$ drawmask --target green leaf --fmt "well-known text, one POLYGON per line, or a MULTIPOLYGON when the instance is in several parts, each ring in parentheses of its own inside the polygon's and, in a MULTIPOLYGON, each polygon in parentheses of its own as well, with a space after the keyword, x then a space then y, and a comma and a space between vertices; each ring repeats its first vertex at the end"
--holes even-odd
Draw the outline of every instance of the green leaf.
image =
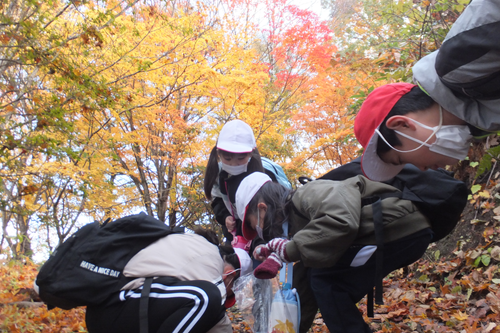
POLYGON ((425 275, 422 275, 417 279, 422 282, 427 282, 429 281, 428 276, 424 274, 425 275))
POLYGON ((477 185, 473 185, 471 188, 471 192, 474 194, 478 192, 480 189, 481 191, 481 185, 475 184, 477 185))
POLYGON ((471 295, 472 295, 473 289, 471 288, 470 287, 467 291, 467 299, 466 297, 467 301, 469 300, 471 295))
POLYGON ((440 256, 440 251, 438 250, 434 252, 434 257, 436 261, 439 260, 440 256))
POLYGON ((474 262, 473 265, 473 266, 478 267, 481 261, 481 257, 477 257, 474 262))
POLYGON ((483 255, 479 258, 481 258, 481 263, 482 261, 483 265, 488 266, 490 264, 491 258, 489 255, 483 255))
POLYGON ((474 168, 475 167, 480 164, 478 163, 480 162, 470 162, 469 165, 470 166, 474 168))

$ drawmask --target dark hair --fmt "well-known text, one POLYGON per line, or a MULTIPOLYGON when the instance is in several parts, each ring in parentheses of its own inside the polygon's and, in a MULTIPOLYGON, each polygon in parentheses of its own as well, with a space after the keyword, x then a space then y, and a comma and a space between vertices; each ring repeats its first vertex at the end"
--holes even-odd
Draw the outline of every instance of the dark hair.
MULTIPOLYGON (((218 180, 219 171, 218 158, 217 147, 215 146, 212 150, 209 157, 206 168, 204 182, 204 190, 206 198, 210 200, 212 197, 211 192, 213 187, 218 180)), ((264 168, 263 168, 260 154, 257 148, 253 148, 252 155, 247 167, 247 172, 250 173, 257 171, 264 172, 264 168)))
MULTIPOLYGON (((232 247, 227 245, 223 245, 219 246, 219 252, 221 256, 225 262, 231 265, 236 269, 240 269, 241 268, 239 258, 232 247)), ((240 276, 239 272, 236 276, 236 278, 240 276)))
MULTIPOLYGON (((390 145, 394 146, 398 146, 402 144, 394 131, 386 127, 386 122, 390 117, 398 115, 405 115, 409 113, 424 110, 430 108, 435 102, 433 99, 417 86, 416 86, 398 100, 389 113, 383 121, 379 128, 380 132, 390 145)), ((379 135, 377 145, 377 154, 381 154, 389 151, 391 148, 379 135)))
POLYGON ((193 228, 194 233, 203 237, 208 241, 213 244, 217 246, 219 246, 219 240, 217 235, 215 231, 208 229, 203 228, 199 226, 193 228))
POLYGON ((264 220, 263 236, 265 241, 268 241, 274 238, 283 236, 283 224, 287 218, 289 210, 291 209, 288 204, 291 200, 291 195, 292 191, 278 183, 272 182, 266 182, 254 196, 247 206, 247 211, 246 216, 252 214, 256 216, 258 207, 257 206, 260 202, 264 202, 267 206, 267 209, 264 220))

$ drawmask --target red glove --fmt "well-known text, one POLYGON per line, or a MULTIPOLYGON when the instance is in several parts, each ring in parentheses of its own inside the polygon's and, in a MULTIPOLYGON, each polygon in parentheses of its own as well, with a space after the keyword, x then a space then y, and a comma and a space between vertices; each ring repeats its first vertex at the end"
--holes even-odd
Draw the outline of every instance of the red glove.
POLYGON ((271 253, 268 258, 257 267, 254 271, 254 276, 259 279, 271 279, 275 277, 278 273, 282 267, 283 263, 279 257, 275 253, 271 253))
POLYGON ((269 279, 274 278, 282 267, 283 263, 284 262, 288 264, 289 260, 286 254, 286 244, 290 241, 282 238, 275 238, 266 244, 259 247, 255 249, 254 257, 267 257, 267 259, 254 270, 254 276, 260 279, 269 279))
POLYGON ((275 238, 268 242, 267 244, 259 246, 255 249, 254 257, 263 259, 269 257, 272 253, 276 253, 276 254, 281 261, 287 263, 291 261, 287 258, 286 249, 286 244, 290 241, 283 238, 275 238))

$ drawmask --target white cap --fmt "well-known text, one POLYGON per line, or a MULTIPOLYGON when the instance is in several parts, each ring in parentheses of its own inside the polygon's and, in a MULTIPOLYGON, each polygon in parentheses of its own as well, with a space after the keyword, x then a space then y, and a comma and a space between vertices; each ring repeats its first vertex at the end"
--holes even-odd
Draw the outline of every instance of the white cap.
POLYGON ((253 172, 242 180, 236 192, 235 199, 235 203, 238 216, 243 222, 242 227, 243 236, 248 240, 254 239, 257 235, 256 231, 249 226, 247 221, 245 221, 245 217, 247 206, 249 203, 264 184, 272 181, 270 177, 266 174, 261 172, 253 172))
POLYGON ((241 271, 240 272, 240 276, 242 276, 248 274, 253 271, 252 270, 253 266, 252 261, 249 255, 245 250, 238 248, 234 248, 234 250, 237 255, 239 259, 241 271))
POLYGON ((244 122, 240 120, 233 120, 226 123, 223 127, 219 135, 217 143, 217 148, 228 152, 235 153, 249 153, 253 151, 256 146, 254 134, 250 126, 244 122))

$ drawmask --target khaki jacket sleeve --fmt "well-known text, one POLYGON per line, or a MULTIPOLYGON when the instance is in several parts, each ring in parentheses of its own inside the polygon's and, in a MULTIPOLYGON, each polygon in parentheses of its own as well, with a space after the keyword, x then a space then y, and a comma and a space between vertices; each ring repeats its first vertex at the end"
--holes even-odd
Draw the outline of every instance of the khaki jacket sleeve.
POLYGON ((292 199, 297 210, 310 220, 301 226, 297 226, 299 230, 293 236, 292 241, 288 243, 286 249, 288 257, 293 261, 301 260, 306 267, 320 268, 333 266, 355 239, 359 228, 361 209, 361 192, 362 182, 356 181, 356 177, 348 181, 317 180, 299 188, 292 199))

